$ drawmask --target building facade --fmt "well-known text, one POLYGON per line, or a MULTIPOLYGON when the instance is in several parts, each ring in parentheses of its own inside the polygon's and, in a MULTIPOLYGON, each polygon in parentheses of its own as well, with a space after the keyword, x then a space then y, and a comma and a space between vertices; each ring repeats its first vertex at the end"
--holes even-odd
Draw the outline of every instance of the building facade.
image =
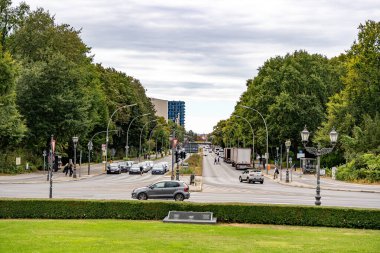
POLYGON ((179 124, 184 127, 185 125, 185 102, 183 101, 168 101, 168 119, 173 121, 176 122, 176 118, 178 117, 179 114, 179 124))
POLYGON ((156 116, 163 117, 164 117, 167 123, 168 120, 168 101, 166 100, 158 99, 154 98, 150 98, 152 103, 153 104, 156 111, 156 116))

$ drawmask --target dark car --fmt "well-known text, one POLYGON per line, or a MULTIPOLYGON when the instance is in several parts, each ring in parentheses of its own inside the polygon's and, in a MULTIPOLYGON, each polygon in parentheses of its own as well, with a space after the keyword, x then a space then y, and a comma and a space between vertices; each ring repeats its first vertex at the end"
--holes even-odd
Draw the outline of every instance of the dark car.
POLYGON ((155 199, 161 198, 162 199, 173 199, 177 201, 182 201, 185 199, 189 199, 190 195, 189 190, 189 186, 185 182, 181 181, 161 181, 154 184, 147 186, 148 187, 137 188, 132 191, 132 198, 140 200, 146 200, 150 198, 155 199))

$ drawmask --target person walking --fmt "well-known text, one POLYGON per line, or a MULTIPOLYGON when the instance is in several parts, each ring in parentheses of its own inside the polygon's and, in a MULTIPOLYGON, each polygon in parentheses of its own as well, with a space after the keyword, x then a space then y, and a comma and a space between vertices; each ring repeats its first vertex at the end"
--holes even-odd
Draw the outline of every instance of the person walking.
POLYGON ((143 166, 140 166, 140 174, 142 177, 143 171, 143 166))
POLYGON ((274 179, 278 178, 279 171, 277 167, 275 167, 274 175, 274 179))

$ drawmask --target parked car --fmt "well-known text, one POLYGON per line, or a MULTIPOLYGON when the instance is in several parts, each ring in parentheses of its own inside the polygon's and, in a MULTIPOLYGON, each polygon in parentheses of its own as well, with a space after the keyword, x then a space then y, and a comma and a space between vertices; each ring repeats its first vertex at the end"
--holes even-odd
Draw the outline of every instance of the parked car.
POLYGON ((140 200, 146 200, 152 198, 173 199, 177 201, 182 201, 190 198, 189 187, 185 182, 181 181, 162 181, 155 183, 146 187, 137 188, 132 191, 132 198, 140 200))
POLYGON ((118 163, 111 163, 107 165, 107 172, 105 173, 109 174, 114 173, 120 174, 121 172, 121 170, 118 163))
POLYGON ((143 167, 143 173, 146 173, 150 171, 151 169, 150 164, 147 162, 143 162, 139 164, 143 167))
POLYGON ((141 174, 141 168, 143 168, 143 165, 140 163, 136 164, 133 164, 129 170, 129 174, 141 174))
POLYGON ((122 161, 124 162, 119 162, 119 166, 121 170, 121 172, 129 172, 130 167, 132 166, 134 162, 132 161, 122 161))
POLYGON ((169 171, 169 166, 168 162, 161 162, 162 166, 164 167, 165 173, 168 171, 169 171))
POLYGON ((157 174, 165 174, 165 170, 162 164, 158 163, 159 164, 155 164, 152 169, 151 172, 152 175, 157 174))
POLYGON ((248 183, 255 182, 260 182, 262 185, 264 182, 264 178, 263 174, 261 170, 246 170, 239 176, 239 180, 240 182, 247 181, 248 183))
POLYGON ((144 168, 143 171, 146 172, 150 171, 153 167, 154 166, 154 162, 152 161, 146 161, 142 162, 144 168))

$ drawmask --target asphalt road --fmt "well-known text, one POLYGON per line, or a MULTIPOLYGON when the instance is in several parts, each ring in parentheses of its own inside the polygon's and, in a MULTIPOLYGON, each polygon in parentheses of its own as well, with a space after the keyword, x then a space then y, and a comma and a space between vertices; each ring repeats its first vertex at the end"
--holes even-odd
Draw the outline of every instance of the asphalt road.
MULTIPOLYGON (((237 171, 228 164, 222 162, 218 165, 213 164, 214 156, 210 154, 204 158, 203 184, 202 192, 192 192, 189 202, 236 202, 255 203, 288 204, 314 205, 315 197, 315 189, 300 188, 286 185, 283 185, 266 178, 264 184, 257 183, 253 184, 244 183, 240 183, 238 178, 241 171, 237 171)), ((103 174, 81 180, 76 180, 57 182, 53 184, 53 198, 98 199, 131 199, 131 192, 134 188, 148 185, 157 181, 165 179, 170 179, 170 175, 151 175, 150 173, 141 175, 130 175, 122 172, 122 174, 111 175, 103 174)), ((380 208, 380 193, 357 192, 322 190, 321 193, 323 206, 367 207, 374 208, 380 208)), ((48 198, 49 194, 49 184, 45 181, 31 183, 33 180, 27 178, 21 182, 13 183, 0 179, 0 197, 17 198, 48 198)), ((47 177, 42 174, 40 175, 31 175, 31 177, 47 177)), ((167 157, 163 160, 170 161, 171 157, 167 157)))

